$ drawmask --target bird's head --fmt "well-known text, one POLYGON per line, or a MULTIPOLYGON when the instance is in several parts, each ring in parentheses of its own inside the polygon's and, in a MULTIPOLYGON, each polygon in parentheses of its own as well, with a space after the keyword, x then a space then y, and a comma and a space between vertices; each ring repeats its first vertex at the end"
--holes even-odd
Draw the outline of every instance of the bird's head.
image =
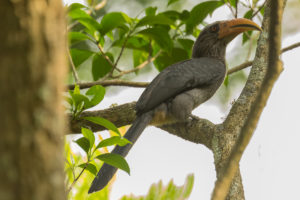
POLYGON ((262 30, 257 24, 250 20, 241 18, 236 19, 223 21, 218 21, 205 27, 201 32, 196 41, 193 48, 192 58, 207 57, 212 57, 217 58, 223 60, 225 59, 226 45, 231 41, 239 34, 246 31, 255 30, 261 31, 262 30))

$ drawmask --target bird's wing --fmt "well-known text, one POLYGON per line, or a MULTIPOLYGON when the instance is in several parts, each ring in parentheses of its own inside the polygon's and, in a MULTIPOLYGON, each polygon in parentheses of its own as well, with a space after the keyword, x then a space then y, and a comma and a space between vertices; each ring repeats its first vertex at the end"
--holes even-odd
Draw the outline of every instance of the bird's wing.
POLYGON ((213 84, 225 76, 226 70, 225 64, 221 61, 217 59, 203 57, 203 58, 192 59, 177 63, 170 66, 161 72, 150 84, 145 90, 142 94, 138 101, 136 106, 137 114, 146 112, 154 108, 163 102, 168 100, 185 91, 198 87, 204 87, 213 84))

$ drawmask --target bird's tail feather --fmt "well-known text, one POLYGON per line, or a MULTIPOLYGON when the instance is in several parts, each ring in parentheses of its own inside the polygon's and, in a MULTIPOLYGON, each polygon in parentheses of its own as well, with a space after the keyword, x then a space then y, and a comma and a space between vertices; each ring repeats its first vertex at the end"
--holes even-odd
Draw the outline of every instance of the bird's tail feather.
MULTIPOLYGON (((132 125, 127 132, 124 137, 133 143, 131 144, 126 144, 128 145, 122 147, 120 146, 116 146, 111 153, 122 155, 124 157, 126 156, 131 148, 137 140, 145 128, 150 122, 152 118, 152 112, 148 112, 141 115, 134 121, 132 125)), ((88 193, 92 193, 98 191, 102 189, 106 186, 113 176, 117 170, 118 169, 114 167, 105 163, 104 163, 101 168, 97 175, 93 181, 88 193)))

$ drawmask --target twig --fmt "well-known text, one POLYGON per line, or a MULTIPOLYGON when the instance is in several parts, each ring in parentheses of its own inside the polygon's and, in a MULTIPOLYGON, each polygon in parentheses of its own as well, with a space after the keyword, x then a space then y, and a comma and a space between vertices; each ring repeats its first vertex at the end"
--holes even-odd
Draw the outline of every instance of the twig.
MULTIPOLYGON (((116 79, 112 80, 104 80, 89 82, 82 83, 78 83, 81 89, 89 88, 95 85, 110 86, 121 86, 134 87, 141 88, 146 87, 150 84, 147 82, 137 82, 127 81, 116 79)), ((227 75, 230 75, 236 72, 244 69, 252 65, 253 63, 253 59, 252 61, 248 61, 239 65, 228 70, 227 75)), ((282 49, 280 53, 284 53, 298 47, 300 47, 300 42, 298 42, 282 49)), ((73 84, 71 84, 66 87, 71 90, 74 89, 75 85, 73 84)), ((139 69, 135 69, 127 71, 127 73, 130 73, 135 71, 139 69)), ((152 59, 155 58, 154 56, 152 59)), ((126 71, 122 72, 125 73, 125 72, 126 71)))
POLYGON ((230 4, 226 3, 226 5, 230 10, 233 16, 235 17, 235 12, 232 8, 230 4))
POLYGON ((113 65, 112 69, 111 70, 108 75, 110 77, 112 77, 112 75, 114 71, 117 67, 119 61, 123 53, 128 40, 132 32, 132 29, 127 35, 121 48, 121 50, 114 64, 113 65))
MULTIPOLYGON (((236 72, 246 68, 252 65, 253 63, 253 59, 252 61, 248 61, 239 65, 228 70, 227 74, 229 75, 236 72)), ((300 47, 300 42, 296 42, 298 43, 293 44, 282 49, 280 53, 281 53, 281 54, 291 50, 295 48, 296 48, 300 47)))
POLYGON ((282 53, 286 52, 287 51, 291 50, 300 46, 300 42, 296 43, 282 49, 281 52, 282 53))
POLYGON ((113 67, 114 65, 110 59, 106 54, 103 49, 99 43, 97 43, 97 46, 101 53, 103 57, 107 60, 109 64, 113 67))
POLYGON ((259 7, 257 11, 254 12, 250 19, 252 19, 261 11, 264 6, 265 8, 266 0, 265 1, 260 7, 259 7))
POLYGON ((87 11, 87 14, 91 15, 92 11, 95 10, 96 11, 101 9, 106 5, 107 1, 108 0, 102 0, 101 2, 96 5, 93 9, 87 11))
POLYGON ((238 14, 238 6, 239 0, 236 0, 235 5, 236 9, 235 7, 235 18, 237 18, 238 14))
POLYGON ((119 72, 121 73, 116 76, 113 76, 113 78, 119 78, 124 75, 130 73, 135 72, 143 68, 148 64, 152 62, 160 55, 162 51, 159 51, 154 57, 150 58, 149 58, 145 61, 133 69, 126 71, 119 72))
POLYGON ((252 65, 253 63, 253 59, 252 61, 248 61, 239 65, 228 70, 227 75, 229 75, 236 72, 246 68, 252 65))
POLYGON ((67 50, 68 52, 67 51, 69 59, 71 66, 74 79, 76 84, 79 84, 80 82, 79 77, 74 64, 69 50, 67 50))
POLYGON ((262 86, 247 118, 244 125, 241 130, 239 137, 225 166, 223 174, 216 182, 212 197, 212 200, 222 200, 226 198, 231 182, 235 175, 239 167, 239 163, 245 149, 249 143, 258 122, 260 116, 265 106, 275 82, 278 78, 283 69, 282 64, 279 60, 281 40, 281 18, 283 10, 282 4, 282 0, 270 0, 271 4, 270 9, 271 12, 270 17, 270 26, 269 35, 271 35, 269 43, 269 50, 268 63, 266 75, 263 81, 262 86))
POLYGON ((72 189, 75 184, 83 173, 87 167, 89 163, 87 163, 89 162, 85 163, 85 165, 79 174, 74 180, 70 186, 67 190, 67 194, 69 194, 69 193, 72 189))
MULTIPOLYGON (((146 82, 137 82, 127 81, 115 79, 116 80, 109 80, 89 82, 84 83, 80 83, 78 84, 81 90, 82 89, 89 88, 95 85, 110 86, 125 86, 141 88, 148 87, 146 86, 150 83, 146 82)), ((73 84, 71 84, 67 86, 69 90, 73 90, 75 87, 75 85, 73 84)))

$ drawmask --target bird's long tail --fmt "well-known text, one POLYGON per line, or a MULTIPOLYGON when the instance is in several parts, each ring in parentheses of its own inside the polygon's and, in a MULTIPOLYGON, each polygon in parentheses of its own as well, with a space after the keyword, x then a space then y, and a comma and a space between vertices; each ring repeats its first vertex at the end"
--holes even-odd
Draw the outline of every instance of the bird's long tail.
MULTIPOLYGON (((116 146, 111 153, 116 154, 122 155, 124 157, 126 156, 145 128, 150 122, 152 118, 152 112, 147 112, 137 117, 127 132, 124 137, 133 143, 131 144, 126 144, 128 145, 122 147, 120 146, 116 146)), ((116 172, 117 168, 114 167, 105 163, 104 163, 101 168, 97 175, 93 181, 88 193, 92 193, 100 190, 104 188, 108 183, 116 172)))

